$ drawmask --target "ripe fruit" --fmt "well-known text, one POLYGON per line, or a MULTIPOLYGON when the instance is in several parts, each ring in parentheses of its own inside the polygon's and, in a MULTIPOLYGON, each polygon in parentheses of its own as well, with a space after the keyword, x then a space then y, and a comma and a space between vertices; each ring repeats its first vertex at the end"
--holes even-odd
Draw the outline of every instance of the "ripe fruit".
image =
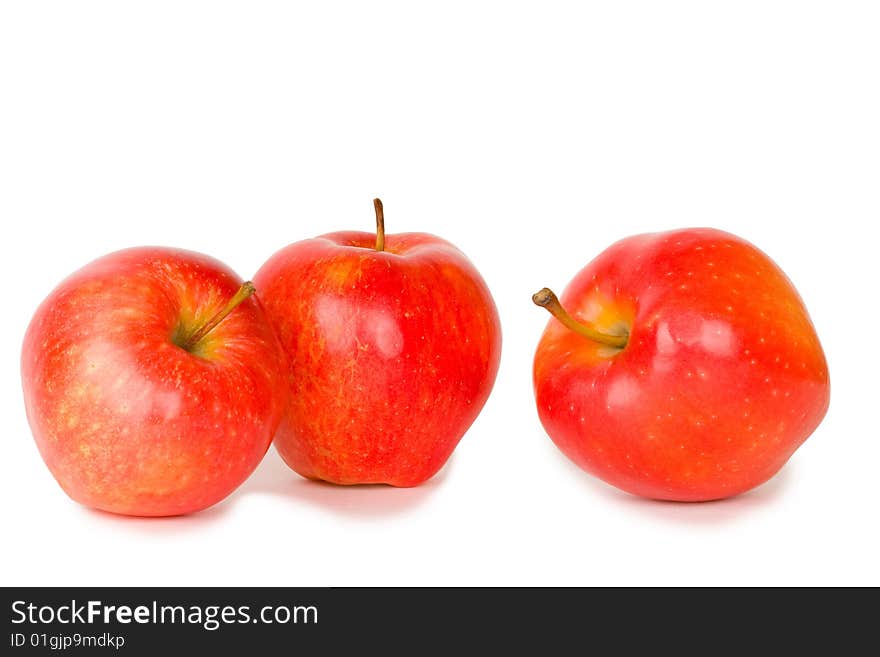
POLYGON ((698 501, 729 497, 748 490, 772 477, 819 424, 828 409, 830 389, 826 360, 807 311, 789 279, 764 253, 738 237, 710 228, 634 236, 617 242, 584 268, 567 287, 560 303, 547 288, 534 296, 534 301, 554 314, 539 343, 534 361, 534 382, 537 406, 543 426, 559 448, 579 466, 605 481, 635 495, 665 500, 698 501))
POLYGON ((268 448, 286 402, 280 346, 258 302, 250 297, 254 286, 243 284, 227 266, 201 254, 164 248, 135 248, 111 254, 87 265, 61 283, 39 307, 27 331, 22 352, 22 378, 28 418, 40 453, 60 485, 71 498, 93 508, 129 515, 159 516, 183 514, 206 508, 226 497, 251 474, 268 448))
POLYGON ((385 236, 381 202, 376 199, 377 233, 339 232, 292 244, 273 255, 254 277, 267 313, 278 333, 289 360, 289 407, 274 443, 289 466, 303 476, 342 484, 385 483, 397 486, 414 486, 426 480, 442 467, 487 400, 498 370, 501 342, 499 318, 489 290, 475 268, 459 250, 440 238, 418 232, 385 236))

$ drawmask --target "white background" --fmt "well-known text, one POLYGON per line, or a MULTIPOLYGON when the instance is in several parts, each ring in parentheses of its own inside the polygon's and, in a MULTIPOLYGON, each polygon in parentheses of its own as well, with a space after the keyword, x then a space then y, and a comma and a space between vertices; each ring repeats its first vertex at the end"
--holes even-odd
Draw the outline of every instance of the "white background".
POLYGON ((321 585, 880 584, 878 525, 878 297, 877 226, 880 210, 880 8, 873 2, 447 2, 440 3, 242 2, 4 2, 0 7, 0 212, 3 298, 0 343, 2 584, 321 585), (384 199, 389 232, 430 231, 457 243, 481 270, 496 298, 505 331, 499 382, 483 413, 440 475, 419 489, 345 488, 305 482, 282 464, 273 450, 250 480, 222 504, 192 517, 152 520, 116 517, 83 509, 66 498, 43 465, 26 424, 19 377, 19 349, 26 325, 39 302, 64 276, 101 254, 132 245, 164 244, 207 252, 249 277, 271 253, 290 242, 337 229, 373 229, 372 197, 384 199), (809 307, 831 364, 833 391, 828 418, 778 477, 752 493, 721 503, 686 505, 644 501, 619 493, 570 465, 540 428, 532 397, 530 361, 547 316, 529 302, 531 293, 547 284, 559 289, 608 244, 628 234, 696 225, 718 227, 740 234, 771 254, 793 279, 809 307))

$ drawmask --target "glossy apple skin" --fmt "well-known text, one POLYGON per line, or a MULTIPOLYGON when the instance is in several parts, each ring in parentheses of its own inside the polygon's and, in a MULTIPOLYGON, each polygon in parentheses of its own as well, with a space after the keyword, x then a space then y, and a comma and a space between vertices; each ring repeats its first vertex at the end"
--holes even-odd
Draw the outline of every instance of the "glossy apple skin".
POLYGON ((138 516, 163 516, 185 514, 209 507, 226 497, 247 478, 265 455, 286 403, 280 345, 258 302, 252 297, 241 304, 203 340, 198 356, 172 342, 179 326, 189 327, 214 315, 237 291, 242 281, 223 264, 204 255, 180 250, 151 247, 125 250, 97 259, 62 282, 39 307, 27 330, 22 352, 22 377, 27 415, 39 452, 63 490, 77 502, 103 511, 138 516))
POLYGON ((402 487, 414 486, 430 478, 443 466, 488 399, 498 370, 501 346, 501 330, 497 310, 486 284, 468 259, 451 244, 434 236, 412 233, 386 236, 385 252, 375 251, 375 235, 357 232, 339 232, 292 244, 272 256, 254 277, 267 311, 289 359, 289 409, 275 439, 275 447, 288 465, 302 476, 342 484, 384 483, 402 487))
POLYGON ((559 299, 572 316, 610 332, 617 324, 629 327, 629 342, 623 350, 599 346, 551 319, 540 341, 534 360, 534 386, 540 419, 555 444, 579 466, 612 485, 639 496, 664 500, 701 501, 730 497, 756 487, 773 476, 820 423, 829 406, 830 388, 826 359, 804 304, 786 276, 764 253, 738 237, 714 229, 691 229, 630 237, 614 244, 578 273, 559 299))

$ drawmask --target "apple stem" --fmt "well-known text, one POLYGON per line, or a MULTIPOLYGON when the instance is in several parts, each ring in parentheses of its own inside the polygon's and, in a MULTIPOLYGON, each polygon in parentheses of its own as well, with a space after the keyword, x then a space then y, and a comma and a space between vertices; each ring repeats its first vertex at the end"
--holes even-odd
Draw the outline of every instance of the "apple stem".
POLYGON ((235 294, 228 302, 225 306, 202 325, 194 330, 186 339, 182 341, 181 346, 185 350, 190 351, 207 335, 215 328, 239 305, 248 298, 254 294, 256 290, 252 282, 248 281, 243 283, 235 294))
POLYGON ((532 296, 533 302, 537 305, 545 308, 558 320, 565 326, 571 330, 591 340, 601 344, 622 349, 627 345, 628 335, 613 335, 601 332, 592 326, 575 320, 562 306, 554 292, 548 288, 544 288, 532 296))
POLYGON ((373 201, 375 211, 377 228, 376 233, 376 242, 375 251, 385 251, 385 238, 384 213, 383 204, 379 198, 375 198, 373 201))

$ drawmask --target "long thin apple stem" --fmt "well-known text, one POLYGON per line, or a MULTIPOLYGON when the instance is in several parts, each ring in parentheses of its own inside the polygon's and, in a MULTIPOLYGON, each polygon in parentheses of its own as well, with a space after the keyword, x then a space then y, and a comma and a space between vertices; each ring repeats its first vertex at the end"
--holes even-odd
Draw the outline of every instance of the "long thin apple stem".
POLYGON ((234 309, 244 301, 255 293, 255 288, 252 282, 248 281, 243 283, 234 296, 230 299, 226 305, 206 322, 191 333, 181 344, 182 348, 189 351, 224 320, 234 309))
POLYGON ((533 302, 537 305, 545 308, 558 320, 569 329, 591 340, 601 344, 618 348, 622 348, 626 346, 628 339, 628 335, 614 335, 603 333, 590 325, 582 323, 574 319, 562 306, 554 292, 547 288, 544 288, 532 296, 533 302))
POLYGON ((384 211, 382 202, 379 198, 375 198, 373 201, 375 211, 377 228, 376 235, 376 242, 375 251, 384 251, 385 247, 384 211))

